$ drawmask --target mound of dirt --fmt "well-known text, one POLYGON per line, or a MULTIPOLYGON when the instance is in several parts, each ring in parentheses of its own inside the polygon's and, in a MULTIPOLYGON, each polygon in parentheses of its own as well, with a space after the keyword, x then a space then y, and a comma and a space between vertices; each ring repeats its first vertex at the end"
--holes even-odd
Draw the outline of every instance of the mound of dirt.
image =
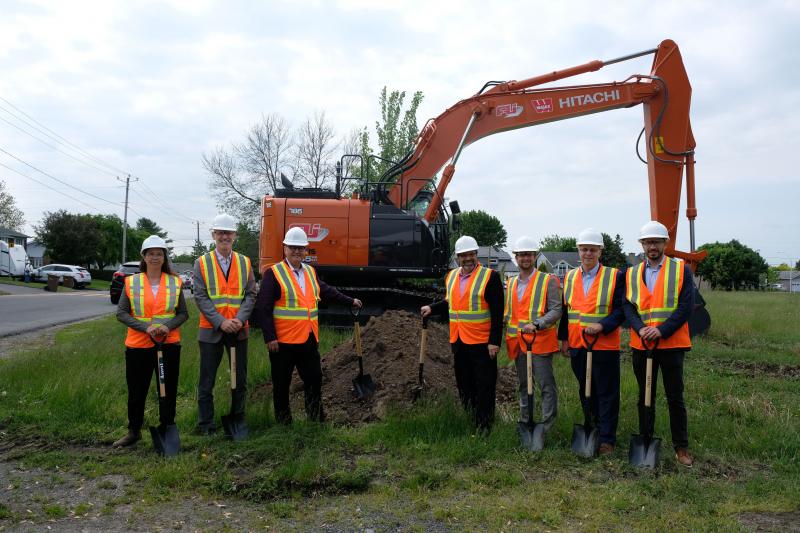
MULTIPOLYGON (((364 372, 371 376, 377 387, 374 396, 361 402, 355 398, 352 381, 358 374, 358 360, 353 337, 343 342, 326 354, 322 360, 323 382, 322 388, 323 404, 327 419, 333 423, 353 426, 384 419, 389 406, 400 410, 410 408, 414 401, 414 392, 418 385, 419 354, 422 329, 420 315, 391 310, 378 317, 373 317, 361 330, 364 372)), ((424 365, 425 396, 432 397, 447 393, 457 396, 448 326, 430 321, 428 326, 427 347, 424 365)), ((516 402, 517 380, 515 370, 511 366, 498 369, 497 402, 516 402)), ((295 372, 290 390, 293 415, 303 415, 303 385, 295 372)))

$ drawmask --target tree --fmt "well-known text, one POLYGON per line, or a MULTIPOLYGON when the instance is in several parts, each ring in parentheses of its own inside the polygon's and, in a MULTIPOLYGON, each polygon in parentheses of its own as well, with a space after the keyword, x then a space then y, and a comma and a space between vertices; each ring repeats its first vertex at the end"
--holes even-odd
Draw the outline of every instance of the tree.
POLYGON ((281 169, 291 168, 291 133, 285 120, 277 114, 262 115, 260 122, 251 126, 243 143, 233 146, 227 150, 221 147, 202 155, 203 166, 209 175, 209 186, 216 197, 218 206, 223 209, 236 214, 241 218, 255 220, 259 214, 261 197, 272 193, 279 187, 281 169))
POLYGON ((147 233, 148 236, 153 235, 157 235, 165 240, 167 237, 167 232, 162 228, 154 221, 148 218, 142 217, 137 220, 136 225, 136 229, 147 233))
POLYGON ((606 266, 613 267, 622 270, 626 270, 628 266, 626 256, 622 250, 623 242, 619 234, 617 234, 613 240, 607 233, 602 233, 604 248, 601 257, 601 263, 606 266))
POLYGON ((387 93, 387 89, 384 85, 379 100, 381 111, 381 120, 375 123, 378 145, 377 155, 382 159, 373 162, 369 157, 376 153, 370 146, 369 132, 365 126, 361 134, 361 156, 369 163, 365 178, 369 181, 375 181, 388 170, 391 165, 405 156, 412 147, 419 132, 416 119, 417 110, 423 99, 423 94, 420 90, 414 93, 407 109, 403 113, 402 108, 407 92, 396 90, 387 93), (399 120, 402 112, 403 119, 399 120))
POLYGON ((16 205, 15 198, 6 189, 6 185, 4 181, 0 179, 0 227, 4 227, 16 231, 21 231, 25 223, 24 214, 16 205))
POLYGON ((787 271, 791 270, 791 267, 786 263, 782 263, 775 267, 777 271, 787 271))
POLYGON ((194 245, 193 245, 191 254, 194 259, 198 258, 209 251, 209 248, 205 245, 198 239, 196 239, 194 245))
POLYGON ((98 269, 104 269, 107 265, 114 264, 120 260, 122 247, 123 222, 118 215, 92 215, 97 226, 101 236, 101 240, 96 249, 94 260, 97 265, 98 269))
POLYGON ((259 232, 258 228, 254 227, 241 220, 237 225, 237 236, 232 249, 249 257, 251 261, 254 271, 258 271, 259 267, 259 232))
POLYGON ((499 219, 481 210, 475 211, 466 211, 458 215, 459 219, 459 228, 457 236, 468 235, 474 237, 480 246, 494 246, 501 247, 506 245, 507 237, 507 233, 499 219))
POLYGON ((45 212, 40 224, 34 227, 38 239, 45 247, 49 256, 56 262, 89 266, 95 260, 97 255, 96 251, 102 242, 102 236, 96 220, 90 214, 70 214, 65 209, 54 212, 45 212))
POLYGON ((307 118, 299 131, 296 146, 296 159, 295 176, 311 187, 320 188, 327 184, 331 184, 335 176, 333 157, 338 145, 334 142, 335 134, 334 129, 327 120, 324 112, 318 112, 311 118, 307 118))
POLYGON ((696 273, 711 284, 712 289, 721 288, 728 290, 737 290, 759 287, 761 274, 768 274, 768 266, 766 262, 757 252, 735 240, 725 243, 717 242, 703 245, 698 248, 709 252, 705 260, 699 263, 696 273))
POLYGON ((796 270, 800 270, 800 258, 796 263, 794 269, 796 270))
POLYGON ((544 237, 540 242, 539 247, 540 251, 565 252, 577 252, 576 238, 572 237, 561 237, 555 234, 544 237))

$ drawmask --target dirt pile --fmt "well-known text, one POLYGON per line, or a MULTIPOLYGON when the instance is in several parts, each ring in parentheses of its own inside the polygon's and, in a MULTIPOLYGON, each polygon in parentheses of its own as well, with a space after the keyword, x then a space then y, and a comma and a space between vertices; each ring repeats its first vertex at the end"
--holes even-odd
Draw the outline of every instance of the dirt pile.
MULTIPOLYGON (((352 336, 329 352, 322 358, 323 382, 323 404, 328 420, 342 425, 358 425, 384 418, 390 405, 398 409, 410 408, 414 401, 414 390, 418 384, 418 369, 421 334, 421 318, 417 315, 402 311, 388 311, 379 317, 374 317, 361 329, 365 374, 370 374, 377 387, 375 394, 369 400, 359 401, 355 399, 352 382, 358 373, 358 360, 352 336)), ((447 392, 457 396, 453 367, 453 358, 449 342, 449 330, 447 325, 430 322, 428 327, 427 346, 424 368, 425 394, 435 396, 447 392)), ((497 386, 497 403, 515 402, 517 382, 514 368, 500 368, 497 386)), ((291 389, 293 414, 302 416, 303 386, 295 372, 291 389)))

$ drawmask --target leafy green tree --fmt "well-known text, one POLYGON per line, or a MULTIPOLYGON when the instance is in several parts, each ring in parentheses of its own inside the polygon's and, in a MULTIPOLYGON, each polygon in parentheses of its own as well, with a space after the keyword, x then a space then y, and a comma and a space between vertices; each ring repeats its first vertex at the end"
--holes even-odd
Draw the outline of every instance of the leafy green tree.
POLYGON ((775 267, 777 271, 787 271, 791 270, 791 267, 786 263, 782 263, 775 267))
POLYGON ((89 267, 92 262, 96 260, 98 247, 101 245, 103 237, 97 222, 91 214, 72 214, 63 209, 55 212, 45 212, 41 222, 34 228, 37 234, 37 239, 45 246, 47 253, 55 262, 78 265, 89 267))
POLYGON ((458 233, 455 237, 466 235, 474 237, 480 246, 496 246, 501 247, 506 245, 507 239, 507 233, 499 219, 481 210, 474 211, 466 211, 458 215, 459 219, 459 224, 458 233))
POLYGON ((621 237, 618 233, 613 240, 607 233, 602 233, 604 248, 601 258, 601 263, 607 266, 617 268, 623 270, 627 270, 627 261, 626 256, 622 249, 623 247, 623 242, 621 237))
POLYGON ((167 237, 167 232, 162 228, 154 221, 148 218, 142 217, 137 220, 136 225, 136 229, 147 233, 148 236, 153 235, 157 235, 165 240, 167 237))
POLYGON ((250 258, 254 271, 258 271, 259 267, 259 232, 256 228, 249 226, 246 222, 240 221, 237 225, 237 237, 233 246, 233 250, 243 254, 250 258))
POLYGON ((23 213, 16 205, 15 199, 6 189, 6 185, 4 181, 0 179, 0 227, 3 227, 20 232, 25 222, 23 213))
POLYGON ((565 252, 577 252, 576 238, 572 237, 564 237, 554 234, 545 237, 541 240, 539 245, 540 251, 565 252))
POLYGON ((384 86, 379 99, 381 110, 381 121, 375 122, 378 145, 377 152, 371 147, 369 133, 366 127, 361 131, 361 154, 365 161, 370 160, 369 169, 365 178, 369 181, 376 181, 391 165, 393 161, 398 161, 410 151, 419 132, 416 117, 417 110, 423 99, 423 94, 420 90, 414 93, 407 109, 403 112, 403 105, 406 95, 405 91, 394 90, 389 93, 384 86), (374 154, 382 158, 376 161, 369 158, 374 154))
POLYGON ((800 258, 796 263, 794 269, 796 270, 800 270, 800 258))
POLYGON ((708 255, 705 260, 699 263, 696 273, 708 282, 713 289, 739 290, 759 287, 761 274, 768 274, 768 266, 765 260, 755 251, 734 239, 726 244, 717 242, 701 245, 698 250, 708 250, 708 255))
POLYGON ((198 239, 196 239, 194 244, 192 250, 191 254, 194 259, 198 258, 209 251, 209 247, 205 245, 198 239))
POLYGON ((114 264, 120 260, 122 247, 122 227, 123 223, 121 217, 113 215, 93 215, 96 224, 101 235, 101 240, 96 250, 94 260, 97 265, 98 269, 102 270, 108 265, 114 264))

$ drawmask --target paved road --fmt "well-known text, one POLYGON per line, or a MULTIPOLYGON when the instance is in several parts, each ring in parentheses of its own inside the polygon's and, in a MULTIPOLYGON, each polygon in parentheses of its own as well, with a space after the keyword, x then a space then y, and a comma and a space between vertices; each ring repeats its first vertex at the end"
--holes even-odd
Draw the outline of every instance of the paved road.
POLYGON ((41 285, 36 285, 32 288, 0 284, 0 291, 12 294, 0 296, 0 337, 31 331, 51 326, 68 323, 105 315, 116 312, 116 307, 110 303, 107 291, 77 291, 50 293, 43 290, 41 285))

